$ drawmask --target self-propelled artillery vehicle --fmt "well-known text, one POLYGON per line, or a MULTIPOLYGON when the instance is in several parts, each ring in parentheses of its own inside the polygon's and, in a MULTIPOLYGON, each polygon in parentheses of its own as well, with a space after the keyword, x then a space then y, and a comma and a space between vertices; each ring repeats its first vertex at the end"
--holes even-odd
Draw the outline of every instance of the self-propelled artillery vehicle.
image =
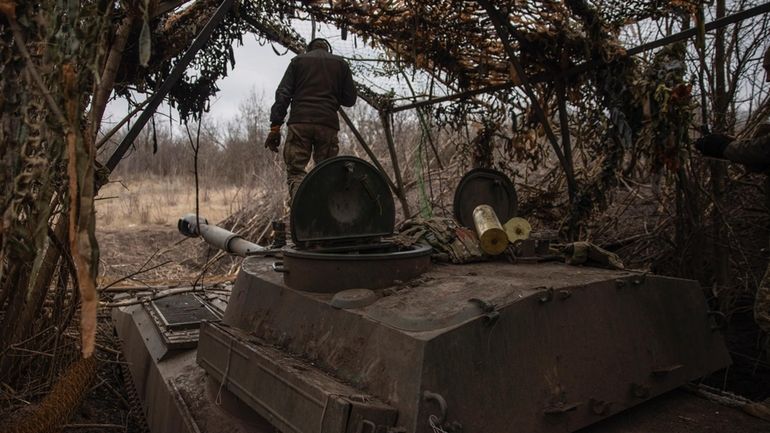
MULTIPOLYGON (((718 323, 696 281, 658 276, 642 272, 575 266, 532 258, 515 262, 488 261, 459 265, 431 263, 431 247, 420 244, 407 247, 388 240, 394 232, 395 205, 385 180, 375 167, 354 157, 338 157, 323 162, 309 173, 295 194, 289 224, 292 246, 274 252, 190 215, 180 221, 180 229, 188 235, 201 236, 222 249, 246 256, 228 300, 186 293, 116 309, 113 315, 136 390, 143 402, 151 432, 411 433, 438 432, 493 433, 514 432, 541 433, 572 432, 602 420, 730 364, 718 323)), ((501 220, 515 216, 515 197, 510 180, 487 170, 462 179, 455 205, 458 216, 482 202, 494 207, 501 220)))

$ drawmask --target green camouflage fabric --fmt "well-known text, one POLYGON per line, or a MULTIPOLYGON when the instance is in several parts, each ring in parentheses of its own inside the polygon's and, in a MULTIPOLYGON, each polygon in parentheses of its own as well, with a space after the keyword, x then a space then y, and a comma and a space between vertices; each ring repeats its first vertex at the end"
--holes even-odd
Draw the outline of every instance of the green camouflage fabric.
POLYGON ((459 264, 480 261, 486 259, 480 248, 479 241, 476 235, 472 230, 459 226, 453 219, 447 218, 434 217, 429 219, 415 218, 403 223, 394 239, 397 243, 408 246, 420 243, 429 245, 434 249, 433 258, 439 261, 459 264))
POLYGON ((311 156, 316 164, 329 158, 336 156, 339 152, 337 130, 327 126, 312 124, 300 124, 288 124, 288 131, 284 146, 283 156, 286 164, 289 196, 290 203, 297 188, 306 174, 306 167, 310 160, 311 156))
POLYGON ((561 250, 567 264, 574 265, 581 265, 602 267, 604 268, 621 270, 625 267, 617 255, 589 242, 583 241, 578 241, 564 246, 561 250))

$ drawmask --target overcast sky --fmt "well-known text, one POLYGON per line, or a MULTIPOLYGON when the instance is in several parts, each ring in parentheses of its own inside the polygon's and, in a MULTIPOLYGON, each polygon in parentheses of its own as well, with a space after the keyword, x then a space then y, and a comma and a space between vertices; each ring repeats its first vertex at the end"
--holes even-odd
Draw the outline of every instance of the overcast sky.
MULTIPOLYGON (((290 52, 282 56, 278 56, 269 45, 261 46, 257 43, 253 35, 246 34, 244 38, 244 46, 235 46, 235 58, 236 64, 234 70, 219 82, 220 91, 211 103, 211 110, 209 115, 221 120, 231 119, 237 113, 238 105, 249 93, 253 87, 258 94, 263 91, 269 104, 274 101, 274 93, 288 65, 294 54, 290 52)), ((286 51, 282 47, 276 46, 279 52, 286 51)))
MULTIPOLYGON (((218 83, 221 90, 211 102, 211 108, 209 114, 203 114, 211 120, 224 121, 232 119, 238 113, 238 106, 242 100, 246 98, 253 88, 258 93, 264 93, 266 103, 272 104, 275 90, 282 77, 285 70, 294 54, 290 52, 283 56, 278 56, 269 45, 261 46, 257 43, 253 35, 246 34, 243 39, 244 46, 234 46, 235 60, 236 64, 234 70, 230 71, 227 76, 218 83)), ((104 120, 104 130, 109 129, 110 125, 119 121, 124 117, 127 111, 127 104, 125 100, 119 99, 112 102, 108 105, 104 120)), ((158 112, 167 113, 169 108, 164 105, 159 108, 158 112)), ((278 46, 278 52, 286 51, 278 46)))

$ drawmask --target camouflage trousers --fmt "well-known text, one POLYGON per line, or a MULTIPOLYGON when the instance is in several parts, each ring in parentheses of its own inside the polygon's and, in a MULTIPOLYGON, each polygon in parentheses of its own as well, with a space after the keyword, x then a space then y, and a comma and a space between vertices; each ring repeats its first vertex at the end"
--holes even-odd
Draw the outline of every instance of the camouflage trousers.
POLYGON ((289 195, 289 204, 293 198, 294 193, 306 174, 306 167, 310 160, 311 156, 316 164, 326 159, 336 156, 339 152, 337 130, 333 128, 321 125, 302 123, 304 124, 288 124, 288 133, 284 145, 283 157, 286 164, 289 195))

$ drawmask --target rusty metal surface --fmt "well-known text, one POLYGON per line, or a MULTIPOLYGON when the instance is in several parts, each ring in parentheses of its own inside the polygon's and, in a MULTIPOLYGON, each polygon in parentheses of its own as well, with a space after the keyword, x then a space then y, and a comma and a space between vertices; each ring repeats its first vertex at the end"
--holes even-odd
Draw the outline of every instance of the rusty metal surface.
POLYGON ((339 310, 329 306, 330 295, 293 290, 283 285, 278 275, 270 269, 271 261, 254 257, 245 260, 223 322, 306 359, 325 372, 388 403, 399 411, 398 425, 408 432, 429 432, 432 414, 447 432, 462 424, 463 431, 508 431, 513 424, 518 430, 537 433, 569 432, 598 421, 722 367, 730 363, 720 333, 713 328, 700 287, 692 281, 557 264, 520 264, 484 263, 462 266, 437 266, 413 283, 380 291, 380 300, 359 309, 339 310), (444 416, 435 400, 424 400, 425 391, 441 396, 447 408, 444 416))
POLYGON ((375 398, 340 382, 307 363, 274 348, 260 344, 243 332, 217 324, 204 324, 197 359, 199 364, 215 379, 280 430, 287 433, 354 433, 383 431, 395 424, 397 413, 394 409, 380 402, 375 398))
POLYGON ((501 224, 505 224, 509 219, 517 215, 517 197, 514 185, 505 174, 496 170, 477 168, 466 173, 456 187, 453 203, 454 217, 462 226, 474 229, 473 212, 478 205, 486 204, 492 207, 501 224))
POLYGON ((305 177, 295 193, 291 208, 290 221, 291 236, 296 246, 306 246, 313 243, 346 240, 376 239, 393 233, 395 220, 395 205, 387 183, 381 172, 364 160, 350 156, 340 156, 322 161, 305 177))
POLYGON ((293 289, 315 292, 330 293, 350 289, 377 289, 387 287, 397 283, 409 281, 427 271, 431 265, 431 247, 417 244, 404 250, 381 253, 375 252, 361 252, 341 254, 288 249, 284 251, 283 265, 279 268, 283 274, 285 284, 293 289))

